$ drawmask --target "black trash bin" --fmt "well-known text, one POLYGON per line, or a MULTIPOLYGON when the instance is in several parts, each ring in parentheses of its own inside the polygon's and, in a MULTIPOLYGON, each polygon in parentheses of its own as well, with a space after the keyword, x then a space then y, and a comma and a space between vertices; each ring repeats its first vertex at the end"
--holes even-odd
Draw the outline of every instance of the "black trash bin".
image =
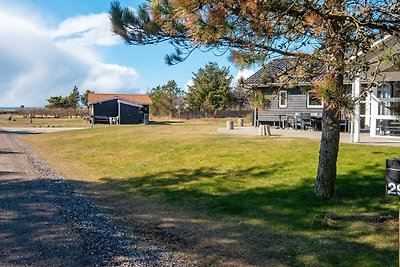
POLYGON ((395 196, 400 196, 400 158, 394 158, 390 159, 386 159, 386 190, 387 194, 395 196))

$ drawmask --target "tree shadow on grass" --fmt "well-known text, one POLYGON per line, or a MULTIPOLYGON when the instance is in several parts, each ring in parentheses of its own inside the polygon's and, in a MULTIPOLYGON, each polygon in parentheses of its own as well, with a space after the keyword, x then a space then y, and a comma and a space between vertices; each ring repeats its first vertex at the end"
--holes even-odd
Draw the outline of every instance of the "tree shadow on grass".
POLYGON ((167 120, 165 121, 149 121, 149 125, 167 125, 180 124, 185 122, 183 121, 176 121, 170 120, 172 121, 167 120))
MULTIPOLYGON (((288 164, 284 162, 263 171, 253 168, 223 171, 211 168, 181 169, 170 172, 161 172, 125 179, 103 178, 107 188, 115 188, 128 198, 139 193, 143 198, 139 202, 149 198, 186 214, 185 220, 169 218, 169 226, 164 229, 180 229, 192 236, 184 224, 196 224, 195 228, 200 230, 196 238, 200 253, 213 255, 217 258, 224 256, 231 259, 257 265, 313 265, 317 266, 342 265, 346 266, 383 264, 389 266, 396 266, 397 250, 394 245, 384 246, 384 242, 396 243, 396 228, 389 228, 387 220, 379 221, 374 218, 384 215, 395 219, 395 212, 387 206, 395 200, 384 195, 384 171, 372 166, 365 166, 361 169, 337 176, 337 196, 331 200, 325 201, 315 198, 312 193, 314 178, 308 178, 288 184, 274 182, 269 186, 249 188, 245 184, 255 179, 269 179, 288 164), (313 222, 318 215, 328 211, 337 214, 334 226, 330 226, 321 221, 313 222), (386 241, 376 240, 372 242, 362 241, 374 236, 384 236, 386 241)), ((133 215, 136 219, 155 217, 140 209, 133 215)), ((161 214, 157 220, 165 221, 161 214)), ((186 247, 179 249, 184 250, 190 249, 186 247)))
POLYGON ((15 154, 22 154, 22 152, 14 151, 8 151, 0 150, 0 155, 4 155, 15 154))
MULTIPOLYGON (((372 213, 359 211, 360 209, 393 215, 393 211, 385 206, 393 200, 381 195, 383 183, 380 177, 384 172, 375 170, 376 176, 363 174, 365 169, 338 176, 338 196, 331 201, 320 201, 312 196, 312 178, 291 185, 279 184, 257 188, 241 187, 237 180, 268 179, 278 170, 284 168, 284 163, 264 172, 254 168, 223 171, 211 168, 183 169, 172 172, 162 172, 127 180, 104 179, 104 183, 73 182, 67 181, 69 185, 98 192, 99 203, 109 203, 117 214, 129 213, 129 218, 120 222, 133 224, 130 234, 142 237, 151 244, 164 246, 172 253, 198 255, 198 265, 241 264, 299 266, 303 265, 326 266, 332 265, 357 266, 379 265, 396 266, 396 248, 391 245, 376 245, 361 240, 374 234, 380 235, 384 242, 390 241, 390 234, 394 235, 392 243, 398 242, 396 230, 389 232, 384 222, 376 222, 372 213), (314 215, 323 211, 332 211, 338 214, 339 227, 329 227, 325 225, 311 225, 314 215), (362 227, 354 232, 349 225, 360 223, 362 227), (178 216, 170 209, 178 211, 185 216, 178 216), (371 230, 375 225, 383 229, 371 230), (154 205, 147 203, 150 198, 154 205), (233 188, 225 185, 233 183, 233 188), (215 189, 211 193, 209 187, 215 189)), ((69 186, 56 180, 42 179, 28 181, 3 179, 0 183, 0 240, 1 264, 44 265, 49 263, 72 262, 90 266, 94 261, 86 254, 88 245, 95 255, 103 255, 103 240, 99 237, 80 242, 74 239, 74 235, 68 235, 69 224, 82 225, 84 229, 74 228, 78 231, 94 231, 92 227, 86 228, 95 219, 104 223, 109 216, 101 211, 91 214, 84 214, 85 200, 69 186), (64 214, 80 215, 65 223, 64 214), (17 259, 12 257, 16 255, 23 255, 17 259)), ((144 252, 152 247, 138 242, 133 245, 144 252)), ((123 251, 113 251, 115 257, 131 257, 123 251)), ((120 234, 103 236, 118 239, 120 234)), ((158 251, 153 254, 158 257, 158 251)))
POLYGON ((29 130, 29 129, 24 130, 20 129, 22 130, 0 130, 0 134, 9 134, 26 135, 32 135, 41 134, 41 132, 37 132, 29 130))

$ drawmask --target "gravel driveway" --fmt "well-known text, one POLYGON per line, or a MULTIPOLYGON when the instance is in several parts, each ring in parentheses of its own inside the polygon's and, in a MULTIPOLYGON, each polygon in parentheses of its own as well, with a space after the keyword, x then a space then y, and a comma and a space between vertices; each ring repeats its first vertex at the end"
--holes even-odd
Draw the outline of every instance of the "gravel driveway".
POLYGON ((0 266, 159 266, 188 265, 178 259, 164 247, 146 243, 146 237, 128 231, 115 223, 116 218, 109 214, 88 197, 77 192, 72 182, 65 180, 44 164, 31 152, 21 144, 14 133, 0 131, 0 266))

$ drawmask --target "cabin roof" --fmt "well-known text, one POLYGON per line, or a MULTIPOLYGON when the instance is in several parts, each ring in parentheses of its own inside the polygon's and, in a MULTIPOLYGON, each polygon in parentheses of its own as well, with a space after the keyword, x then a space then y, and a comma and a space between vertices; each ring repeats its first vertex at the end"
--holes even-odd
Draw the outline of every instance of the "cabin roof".
POLYGON ((89 93, 88 96, 88 103, 91 104, 101 102, 106 100, 115 99, 119 99, 127 102, 136 104, 141 105, 151 105, 152 103, 151 99, 149 95, 141 94, 120 94, 100 93, 89 93))

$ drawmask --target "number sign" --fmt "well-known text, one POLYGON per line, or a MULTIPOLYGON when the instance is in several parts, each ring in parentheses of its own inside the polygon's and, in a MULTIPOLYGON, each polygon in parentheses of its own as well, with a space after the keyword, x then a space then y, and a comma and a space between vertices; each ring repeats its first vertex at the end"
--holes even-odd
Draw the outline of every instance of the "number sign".
POLYGON ((396 196, 400 196, 400 159, 387 159, 386 162, 386 193, 389 195, 396 196))

